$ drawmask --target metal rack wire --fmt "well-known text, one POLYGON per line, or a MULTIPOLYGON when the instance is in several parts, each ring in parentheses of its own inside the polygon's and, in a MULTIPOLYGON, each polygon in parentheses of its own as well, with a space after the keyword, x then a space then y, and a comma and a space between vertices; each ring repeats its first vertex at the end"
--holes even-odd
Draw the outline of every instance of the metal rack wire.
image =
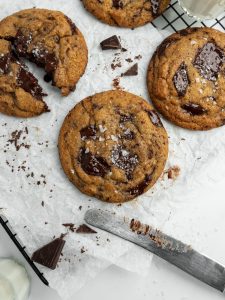
MULTIPOLYGON (((152 22, 153 26, 160 30, 167 30, 173 33, 188 27, 209 27, 217 29, 225 32, 225 13, 218 18, 214 20, 212 20, 201 22, 195 20, 184 12, 176 0, 172 0, 171 3, 164 13, 152 22)), ((7 220, 0 216, 0 223, 23 256, 40 279, 45 285, 48 285, 48 281, 45 278, 42 272, 36 266, 31 260, 29 256, 26 251, 26 247, 22 245, 18 238, 16 233, 14 233, 7 220)))

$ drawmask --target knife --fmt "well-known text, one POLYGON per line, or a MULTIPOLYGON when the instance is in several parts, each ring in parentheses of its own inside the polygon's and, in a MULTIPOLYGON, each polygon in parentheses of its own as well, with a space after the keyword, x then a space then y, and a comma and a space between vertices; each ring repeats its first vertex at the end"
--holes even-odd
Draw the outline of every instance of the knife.
POLYGON ((124 217, 118 216, 114 213, 109 212, 98 209, 89 209, 85 215, 85 221, 89 224, 96 227, 111 233, 144 248, 149 251, 172 264, 205 283, 222 292, 225 290, 225 268, 223 266, 204 255, 196 251, 189 246, 175 239, 148 225, 143 224, 139 221, 134 219, 129 219, 124 217))

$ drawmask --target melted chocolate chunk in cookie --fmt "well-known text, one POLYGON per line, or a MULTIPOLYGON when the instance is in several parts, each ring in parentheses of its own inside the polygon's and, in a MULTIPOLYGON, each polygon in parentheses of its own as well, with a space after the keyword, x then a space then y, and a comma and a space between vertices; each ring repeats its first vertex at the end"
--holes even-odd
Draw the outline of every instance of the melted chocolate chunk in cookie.
POLYGON ((192 103, 190 103, 182 105, 182 109, 183 109, 190 114, 194 116, 197 115, 201 115, 205 113, 206 113, 206 111, 201 105, 192 103))
POLYGON ((123 2, 122 0, 113 0, 113 7, 117 9, 122 9, 124 7, 123 2))
POLYGON ((120 121, 118 122, 123 123, 128 122, 132 122, 134 118, 134 116, 130 114, 131 115, 120 114, 120 121))
POLYGON ((104 158, 100 156, 96 156, 90 152, 87 152, 83 147, 80 151, 79 161, 80 161, 82 169, 88 174, 91 175, 95 176, 99 176, 103 177, 110 171, 110 167, 104 158))
POLYGON ((122 146, 118 145, 112 150, 111 159, 112 163, 119 168, 125 171, 125 173, 128 179, 132 179, 132 174, 136 166, 139 162, 139 159, 137 154, 133 154, 128 151, 124 148, 122 146))
POLYGON ((218 75, 221 70, 222 66, 225 61, 225 55, 224 51, 213 42, 209 42, 203 46, 198 52, 193 63, 193 64, 198 70, 201 76, 208 80, 212 81, 216 81, 218 77, 218 75))
POLYGON ((11 59, 11 55, 8 53, 6 54, 4 54, 0 55, 0 74, 8 74, 9 72, 11 59))
POLYGON ((34 97, 39 100, 42 100, 42 97, 47 95, 45 94, 44 94, 42 89, 38 83, 38 80, 28 71, 25 68, 21 67, 17 75, 17 84, 27 92, 31 94, 34 97))
POLYGON ((96 126, 94 125, 90 125, 86 127, 81 129, 80 132, 80 133, 82 140, 91 139, 96 139, 96 132, 97 134, 96 126))
POLYGON ((136 186, 132 188, 127 191, 129 194, 137 196, 142 194, 147 186, 149 185, 149 183, 152 179, 152 175, 154 172, 154 171, 150 174, 146 175, 144 180, 136 186))
POLYGON ((157 54, 160 56, 164 55, 167 48, 171 45, 175 43, 176 43, 177 39, 178 38, 174 38, 168 37, 170 38, 165 39, 157 49, 157 54))
POLYGON ((30 44, 32 40, 32 34, 29 32, 25 32, 25 30, 19 29, 14 39, 12 40, 15 52, 20 56, 25 57, 27 56, 27 51, 30 44))
POLYGON ((152 12, 153 16, 157 16, 158 14, 160 4, 161 0, 150 0, 152 9, 152 12))
POLYGON ((153 110, 149 111, 147 111, 148 114, 153 124, 158 127, 163 127, 163 125, 157 113, 153 110))
POLYGON ((179 67, 175 74, 173 78, 173 82, 179 96, 184 96, 186 93, 188 87, 190 83, 190 82, 189 78, 186 64, 183 62, 179 67))

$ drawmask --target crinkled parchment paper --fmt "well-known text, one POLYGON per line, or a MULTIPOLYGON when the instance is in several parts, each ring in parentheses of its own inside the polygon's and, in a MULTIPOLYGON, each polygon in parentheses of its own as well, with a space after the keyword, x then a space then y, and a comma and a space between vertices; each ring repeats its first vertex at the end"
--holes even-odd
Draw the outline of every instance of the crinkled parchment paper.
MULTIPOLYGON (((160 33, 150 24, 134 30, 111 27, 98 21, 86 12, 79 0, 19 0, 9 1, 0 0, 0 19, 19 10, 36 6, 46 8, 60 10, 69 16, 83 32, 89 48, 89 61, 86 72, 79 82, 76 91, 63 99, 57 90, 42 80, 43 72, 29 63, 30 68, 40 80, 41 85, 48 94, 46 101, 51 109, 50 113, 28 120, 13 118, 1 114, 0 125, 1 130, 0 137, 0 203, 1 211, 9 220, 30 255, 38 248, 66 231, 62 223, 73 223, 77 226, 83 223, 83 217, 86 210, 95 207, 114 211, 119 214, 137 218, 145 222, 156 226, 193 245, 198 249, 207 250, 207 222, 202 215, 203 205, 191 202, 193 195, 201 192, 205 185, 212 184, 225 175, 225 161, 224 157, 225 145, 225 127, 207 132, 193 132, 176 127, 163 120, 170 137, 170 152, 166 169, 176 165, 181 169, 180 174, 176 180, 168 179, 167 173, 162 177, 152 190, 132 202, 118 206, 103 203, 80 193, 67 179, 60 165, 57 148, 57 141, 59 130, 65 116, 72 107, 86 96, 112 88, 112 81, 133 64, 124 60, 130 58, 139 65, 139 75, 135 77, 125 77, 120 80, 120 86, 127 90, 143 97, 149 102, 149 98, 146 88, 146 72, 149 60, 156 47, 169 32, 160 33), (114 34, 120 35, 122 45, 128 52, 112 51, 102 52, 99 46, 100 41, 114 34), (11 135, 15 130, 22 131, 16 148, 11 135), (111 63, 117 56, 123 66, 112 70, 111 63), (141 59, 134 58, 141 55, 141 59)), ((62 258, 57 269, 53 271, 40 267, 51 287, 57 290, 64 300, 73 294, 89 280, 111 264, 116 264, 126 269, 144 275, 148 273, 152 258, 151 254, 125 241, 98 230, 97 235, 83 235, 70 232, 67 236, 62 258)), ((214 214, 218 214, 213 228, 220 225, 222 204, 216 209, 216 199, 214 199, 214 214)))

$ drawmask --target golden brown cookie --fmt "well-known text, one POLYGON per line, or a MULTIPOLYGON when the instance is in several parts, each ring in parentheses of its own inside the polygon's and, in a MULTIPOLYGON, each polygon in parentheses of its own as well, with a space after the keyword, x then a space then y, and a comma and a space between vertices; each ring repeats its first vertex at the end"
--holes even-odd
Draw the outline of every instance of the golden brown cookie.
POLYGON ((177 125, 186 128, 194 130, 206 130, 224 125, 225 119, 225 34, 216 30, 209 28, 194 28, 183 30, 170 36, 162 42, 156 51, 151 60, 148 71, 147 80, 148 87, 151 99, 156 108, 168 119, 177 125))
POLYGON ((64 170, 70 181, 78 187, 80 191, 86 194, 100 199, 104 201, 116 203, 128 201, 147 191, 157 180, 163 171, 168 152, 168 141, 167 134, 157 114, 148 103, 141 98, 130 93, 118 90, 100 93, 85 99, 76 105, 67 116, 62 126, 59 138, 59 150, 61 163, 64 170))
POLYGON ((28 70, 24 73, 26 69, 25 65, 21 66, 20 62, 20 58, 25 58, 33 62, 38 66, 44 68, 46 74, 44 78, 47 82, 52 81, 52 84, 60 89, 63 96, 65 96, 75 89, 76 83, 83 74, 87 64, 87 48, 83 36, 78 29, 67 16, 60 12, 43 9, 27 9, 16 13, 4 19, 0 23, 0 56, 1 60, 0 79, 0 111, 7 114, 22 117, 27 117, 34 116, 46 111, 46 106, 42 100, 43 93, 35 78, 28 70))
POLYGON ((110 25, 122 27, 126 27, 133 28, 143 25, 150 22, 165 11, 171 0, 82 0, 84 5, 86 9, 100 20, 110 25))

